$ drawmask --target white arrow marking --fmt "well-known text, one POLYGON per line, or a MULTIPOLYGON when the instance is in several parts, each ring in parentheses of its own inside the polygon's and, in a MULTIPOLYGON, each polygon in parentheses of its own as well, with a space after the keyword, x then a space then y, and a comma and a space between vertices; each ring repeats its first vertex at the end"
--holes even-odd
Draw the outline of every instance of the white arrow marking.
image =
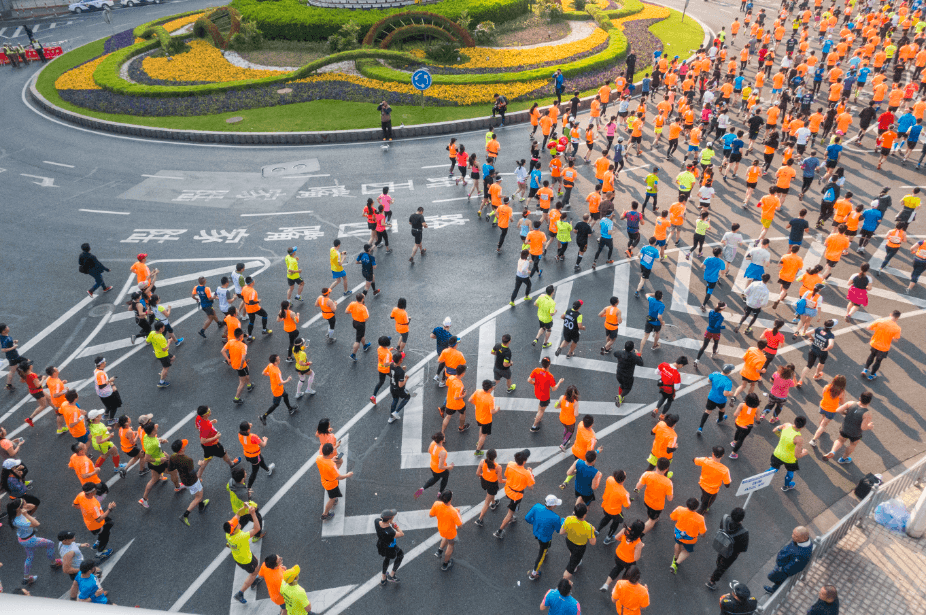
POLYGON ((42 180, 41 182, 31 182, 42 187, 59 187, 59 186, 54 185, 54 178, 27 174, 19 174, 22 176, 42 180))
MULTIPOLYGON (((618 335, 623 336, 628 336, 627 329, 627 316, 629 308, 628 304, 630 292, 630 262, 625 262, 614 267, 614 279, 613 283, 612 296, 617 297, 619 301, 618 306, 621 310, 622 314, 622 321, 618 327, 618 335)), ((642 337, 642 331, 640 336, 642 337)))
MULTIPOLYGON (((625 416, 639 408, 643 404, 624 404, 618 409, 613 402, 597 401, 591 401, 581 400, 579 404, 579 415, 590 414, 597 416, 625 416)), ((536 399, 501 397, 495 398, 501 410, 523 412, 536 412, 538 407, 536 399)), ((551 405, 545 416, 553 415, 554 419, 558 417, 558 410, 551 405)), ((531 457, 533 458, 533 449, 531 457)))
MULTIPOLYGON (((135 539, 134 537, 131 541, 121 548, 112 556, 106 561, 99 566, 102 573, 100 578, 100 582, 105 581, 108 576, 113 569, 133 543, 135 539)), ((70 600, 70 590, 58 598, 61 600, 70 600)))
POLYGON ((494 376, 493 367, 495 359, 491 352, 495 344, 496 334, 496 323, 497 319, 493 318, 484 324, 479 329, 479 335, 476 376, 476 382, 480 383, 486 380, 490 380, 494 381, 494 376))

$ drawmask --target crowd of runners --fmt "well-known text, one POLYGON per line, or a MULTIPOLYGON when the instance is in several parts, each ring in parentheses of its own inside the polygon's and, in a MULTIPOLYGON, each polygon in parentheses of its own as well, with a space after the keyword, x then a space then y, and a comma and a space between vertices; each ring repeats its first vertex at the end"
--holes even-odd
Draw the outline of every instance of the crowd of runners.
MULTIPOLYGON (((436 553, 442 570, 450 570, 462 516, 454 504, 445 431, 456 414, 460 434, 469 430, 468 408, 479 432, 471 449, 480 460, 475 477, 487 494, 474 526, 490 525, 489 513, 501 505, 507 511, 491 535, 502 541, 534 484, 528 448, 503 461, 488 444, 499 407, 495 397, 500 382, 508 395, 527 383, 539 404, 530 431, 539 433, 551 404, 564 431, 548 438, 573 460, 559 488, 575 491, 571 515, 559 516, 563 498, 549 493, 525 514, 540 547, 527 578, 538 580, 556 534, 563 534, 570 554, 562 578, 541 604, 555 613, 573 613, 572 580, 589 546, 616 544, 614 567, 599 574, 619 613, 638 613, 650 603, 639 567, 646 535, 663 519, 675 524, 675 548, 661 556, 674 574, 709 530, 705 520, 750 434, 767 422, 776 445, 768 469, 783 472, 782 491, 794 490, 801 459, 812 452, 837 414, 842 422, 831 448, 818 457, 847 465, 878 409, 877 389, 849 400, 844 365, 823 373, 836 342, 836 320, 823 318, 824 304, 845 305, 844 321, 853 323, 881 276, 898 273, 886 265, 904 248, 912 254, 911 293, 926 267, 926 244, 906 235, 920 202, 919 187, 904 193, 889 185, 870 203, 854 200, 843 160, 851 143, 853 155, 877 165, 921 164, 926 153, 921 133, 926 105, 926 34, 920 3, 882 6, 875 2, 784 2, 776 15, 743 2, 742 14, 690 59, 659 57, 636 86, 622 76, 601 86, 590 105, 590 118, 579 121, 580 98, 531 109, 529 153, 506 158, 516 185, 503 182, 497 133, 490 131, 476 153, 453 138, 448 145, 449 173, 478 204, 477 214, 499 229, 498 252, 513 241, 518 255, 511 307, 533 301, 540 327, 532 341, 503 335, 493 349, 493 378, 474 383, 449 317, 430 332, 438 351, 436 386, 446 388, 446 400, 436 411, 443 421, 428 447, 431 477, 413 494, 415 500, 435 484, 439 491, 430 511, 442 539, 436 553), (616 357, 616 406, 630 397, 640 369, 658 373, 651 453, 641 474, 634 467, 602 469, 594 416, 582 413, 579 388, 552 374, 549 356, 514 363, 513 350, 530 355, 551 346, 553 328, 562 326, 562 340, 553 354, 574 357, 581 335, 601 335, 600 355, 616 357), (591 268, 613 263, 618 224, 627 232, 626 258, 640 261, 634 296, 647 311, 643 338, 617 342, 625 308, 616 296, 602 306, 558 305, 553 284, 531 294, 547 263, 573 258, 578 272, 591 243, 591 268), (668 264, 669 240, 703 277, 704 339, 696 358, 654 359, 667 314, 662 291, 646 288, 657 262, 668 264), (686 372, 695 373, 702 361, 715 360, 728 317, 749 345, 740 365, 715 363, 700 424, 689 435, 718 441, 709 457, 685 458, 672 406, 686 372), (736 221, 721 229, 711 223, 716 182, 722 182, 724 199, 745 222, 757 218, 763 230, 748 239, 736 221), (620 173, 634 156, 646 170, 643 203, 630 199, 620 173), (674 493, 672 463, 700 465, 699 492, 674 493), (777 255, 766 235, 775 219, 787 215, 788 243, 777 255), (792 388, 814 388, 820 380, 819 408, 806 408, 788 396, 792 388), (805 367, 776 357, 786 345, 806 340, 805 367), (873 238, 884 238, 884 255, 874 267, 850 254, 867 254, 873 238), (596 186, 574 208, 571 197, 587 168, 596 186), (704 432, 709 418, 735 424, 731 442, 720 428, 704 432), (726 279, 743 250, 743 285, 726 279), (765 312, 772 325, 752 329, 765 312), (684 244, 683 228, 692 228, 691 243, 684 244), (845 282, 830 278, 836 272, 851 274, 845 282), (682 504, 661 515, 673 500, 682 504)), ((191 292, 206 318, 197 334, 222 336, 221 358, 239 377, 232 404, 262 396, 268 407, 238 426, 236 453, 228 454, 209 406, 199 406, 186 438, 166 440, 150 414, 128 417, 105 356, 95 358, 94 393, 80 395, 53 365, 42 369, 21 354, 8 324, 0 324, 0 345, 10 366, 6 389, 25 384, 37 404, 25 422, 32 429, 48 414, 73 452, 68 466, 76 475, 73 505, 85 528, 60 530, 57 544, 42 536, 21 440, 0 429, 1 489, 9 495, 6 513, 26 554, 23 586, 34 585, 33 560, 38 553, 74 579, 71 598, 100 603, 109 601, 96 573, 107 558, 115 509, 108 486, 137 472, 138 506, 155 509, 165 481, 192 497, 179 522, 189 527, 210 504, 200 478, 215 458, 230 468, 222 516, 225 542, 247 578, 233 598, 243 603, 245 590, 263 579, 274 602, 294 614, 311 608, 296 565, 288 568, 277 553, 258 561, 249 547, 267 534, 253 488, 259 472, 272 473, 261 428, 282 403, 294 415, 302 398, 313 395, 314 373, 299 326, 304 263, 293 246, 285 257, 286 299, 275 305, 262 302, 254 279, 241 262, 218 281, 201 278, 191 292), (254 357, 255 328, 268 337, 277 322, 285 334, 276 354, 254 357), (189 444, 198 436, 203 453, 198 461, 189 444), (253 382, 250 368, 264 366, 253 382)), ((402 297, 390 309, 395 331, 367 339, 366 323, 378 298, 376 249, 388 252, 394 201, 386 189, 361 212, 370 229, 369 242, 353 257, 335 239, 327 259, 333 280, 313 301, 331 345, 345 328, 351 329, 349 361, 356 362, 375 345, 376 371, 370 403, 392 397, 388 423, 398 422, 409 399, 405 349, 412 320, 402 297), (358 267, 365 288, 353 295, 346 278, 350 266, 358 267)), ((142 252, 130 269, 136 278, 126 304, 139 328, 130 341, 148 344, 161 370, 155 386, 167 389, 177 350, 184 343, 157 291, 158 275, 142 252)), ((326 497, 321 521, 329 521, 341 496, 340 482, 349 479, 331 420, 322 418, 317 427, 319 477, 326 497)), ((396 582, 404 554, 397 510, 388 509, 375 522, 383 585, 396 582)), ((870 352, 859 377, 872 382, 901 331, 898 311, 857 326, 870 332, 870 352)), ((425 253, 423 209, 408 218, 413 240, 410 261, 425 253)), ((745 512, 735 509, 712 522, 734 543, 745 512)), ((80 266, 107 292, 102 266, 85 246, 80 266)), ((705 585, 712 590, 739 553, 721 553, 705 585)), ((284 295, 276 283, 265 283, 262 294, 284 295)))

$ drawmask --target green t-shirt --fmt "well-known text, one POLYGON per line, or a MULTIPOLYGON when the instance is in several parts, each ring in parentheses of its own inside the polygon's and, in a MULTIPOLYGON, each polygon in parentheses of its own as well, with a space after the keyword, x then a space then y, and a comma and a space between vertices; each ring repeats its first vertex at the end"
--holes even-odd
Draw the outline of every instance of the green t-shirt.
POLYGON ((169 355, 167 339, 164 335, 153 331, 151 331, 146 338, 147 343, 151 344, 156 358, 163 358, 169 355))
POLYGON ((91 422, 89 425, 89 429, 91 436, 91 442, 93 447, 97 450, 106 449, 113 445, 109 442, 103 442, 98 444, 95 438, 98 436, 103 437, 108 436, 108 431, 107 426, 102 423, 95 423, 91 422))
POLYGON ((164 457, 166 456, 161 449, 159 440, 157 438, 149 436, 145 434, 142 440, 143 449, 148 456, 150 463, 157 465, 162 463, 165 461, 164 457))
POLYGON ((696 227, 695 234, 702 235, 706 235, 706 233, 710 227, 710 222, 707 220, 698 219, 696 222, 696 227))
POLYGON ((306 591, 302 587, 297 584, 293 585, 283 582, 280 587, 279 592, 280 596, 284 599, 287 615, 304 615, 311 607, 306 591))
POLYGON ((695 178, 693 174, 687 171, 684 171, 678 175, 676 179, 679 189, 685 191, 690 191, 693 185, 695 178))
POLYGON ((565 530, 568 540, 573 543, 580 546, 587 544, 590 539, 593 535, 593 527, 587 521, 581 520, 574 516, 568 516, 565 520, 562 526, 565 530))
POLYGON ((289 254, 288 253, 284 260, 287 272, 287 278, 295 280, 299 278, 301 274, 297 271, 299 268, 299 264, 297 259, 289 254), (290 270, 293 270, 293 273, 290 273, 290 270))
POLYGON ((645 193, 652 194, 657 193, 657 189, 658 175, 651 173, 646 176, 645 181, 647 188, 645 193))
POLYGON ((538 321, 545 323, 552 322, 553 314, 556 309, 556 304, 553 298, 549 294, 544 294, 535 301, 537 308, 538 321))
POLYGON ((774 451, 773 455, 785 463, 796 463, 795 445, 794 440, 801 433, 796 429, 790 425, 783 428, 781 433, 779 442, 774 451))
POLYGON ((251 537, 249 533, 240 530, 233 535, 226 533, 226 537, 227 545, 230 549, 234 559, 237 563, 245 565, 251 563, 254 558, 251 551, 250 542, 251 537))
POLYGON ((573 227, 570 223, 563 221, 559 221, 557 224, 557 233, 556 237, 559 242, 567 243, 571 241, 571 234, 573 227))

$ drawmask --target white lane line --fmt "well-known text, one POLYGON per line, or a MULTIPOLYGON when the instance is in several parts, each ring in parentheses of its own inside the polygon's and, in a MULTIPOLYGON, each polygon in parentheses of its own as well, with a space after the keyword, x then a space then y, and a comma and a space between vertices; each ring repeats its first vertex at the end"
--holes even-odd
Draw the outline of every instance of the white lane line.
POLYGON ((447 168, 447 164, 442 164, 438 165, 421 166, 422 169, 443 168, 447 168))
POLYGON ((491 351, 494 346, 496 337, 496 319, 492 319, 479 328, 478 352, 476 366, 476 382, 480 383, 485 380, 494 380, 494 375, 493 368, 495 361, 491 351))
POLYGON ((457 197, 455 198, 444 199, 436 200, 432 201, 432 203, 439 203, 457 201, 466 200, 470 200, 470 198, 468 197, 457 197))
POLYGON ((130 212, 123 212, 102 210, 88 209, 79 209, 78 211, 89 213, 107 214, 118 215, 130 215, 130 212))
POLYGON ((284 176, 278 177, 275 179, 304 179, 322 177, 330 177, 330 174, 314 174, 312 175, 298 175, 284 176))
MULTIPOLYGON (((162 305, 169 307, 173 310, 191 305, 199 304, 197 298, 188 297, 183 299, 165 302, 162 305)), ((113 314, 110 320, 110 323, 119 322, 119 321, 133 319, 135 315, 130 311, 126 310, 126 311, 113 314)))
POLYGON ((157 175, 143 174, 140 176, 144 177, 157 179, 161 179, 182 180, 186 178, 174 176, 165 176, 157 175))
POLYGON ((26 353, 62 325, 79 311, 93 301, 93 298, 86 296, 84 298, 53 322, 35 336, 17 349, 22 354, 26 353))
MULTIPOLYGON (((581 400, 579 404, 579 414, 592 414, 596 416, 625 416, 640 408, 644 404, 623 404, 620 408, 616 407, 613 401, 591 401, 581 400)), ((519 398, 501 397, 496 400, 501 410, 521 412, 536 412, 538 407, 537 400, 532 398, 519 398)), ((551 412, 555 414, 559 411, 551 407, 551 412)))
MULTIPOLYGON (((200 277, 205 277, 217 275, 228 271, 227 267, 221 267, 179 276, 157 280, 155 286, 160 288, 185 282, 196 280, 200 277)), ((263 266, 265 261, 255 261, 245 261, 245 265, 246 269, 263 266)))
POLYGON ((65 163, 60 163, 49 161, 45 160, 47 161, 43 161, 43 163, 56 166, 68 168, 75 168, 74 165, 64 164, 65 163))
POLYGON ((311 214, 312 212, 310 209, 305 211, 280 212, 262 213, 255 213, 241 214, 241 217, 250 217, 273 216, 287 215, 304 214, 311 214))
POLYGON ((627 336, 627 318, 630 289, 630 262, 625 261, 614 267, 614 276, 612 292, 612 296, 618 297, 618 306, 621 311, 622 320, 618 327, 618 335, 623 336, 627 336))
MULTIPOLYGON (((351 289, 350 295, 344 296, 343 295, 334 302, 337 306, 347 299, 351 298, 364 287, 365 283, 364 281, 351 289)), ((320 312, 311 318, 300 327, 304 329, 309 327, 322 318, 322 313, 320 312)))
POLYGON ((106 343, 87 347, 81 352, 78 358, 80 358, 97 354, 104 354, 112 351, 130 347, 134 345, 130 339, 121 339, 106 343))

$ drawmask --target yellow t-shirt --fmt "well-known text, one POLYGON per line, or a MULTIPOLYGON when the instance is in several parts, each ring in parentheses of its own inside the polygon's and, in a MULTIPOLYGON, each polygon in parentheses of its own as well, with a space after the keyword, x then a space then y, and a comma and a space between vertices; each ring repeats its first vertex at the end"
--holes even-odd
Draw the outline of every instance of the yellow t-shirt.
POLYGON ((246 565, 252 562, 253 556, 250 547, 250 533, 238 530, 234 535, 226 533, 226 541, 232 553, 234 559, 237 563, 246 565))
POLYGON ((330 267, 332 272, 339 272, 343 271, 343 267, 340 259, 340 255, 337 248, 332 247, 330 250, 330 267))

